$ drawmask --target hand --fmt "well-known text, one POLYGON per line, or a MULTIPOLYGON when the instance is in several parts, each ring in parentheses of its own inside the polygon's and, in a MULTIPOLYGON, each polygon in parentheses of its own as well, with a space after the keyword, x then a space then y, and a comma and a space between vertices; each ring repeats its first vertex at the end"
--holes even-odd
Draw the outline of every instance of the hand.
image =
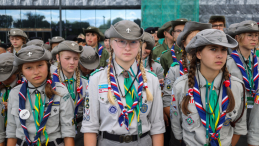
POLYGON ((164 84, 164 79, 159 79, 159 83, 161 84, 164 84))
POLYGON ((4 106, 5 106, 5 110, 7 110, 8 106, 8 102, 3 102, 4 106))
POLYGON ((164 119, 166 126, 169 126, 169 123, 167 115, 164 113, 164 119))

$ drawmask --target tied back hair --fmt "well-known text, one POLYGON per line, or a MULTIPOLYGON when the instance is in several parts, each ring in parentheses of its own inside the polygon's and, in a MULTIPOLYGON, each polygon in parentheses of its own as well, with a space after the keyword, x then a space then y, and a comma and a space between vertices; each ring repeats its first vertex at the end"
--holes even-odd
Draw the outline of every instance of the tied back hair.
MULTIPOLYGON (((196 52, 200 52, 206 47, 204 46, 200 47, 196 48, 198 49, 192 49, 192 52, 191 50, 190 54, 192 57, 192 59, 190 63, 190 67, 188 75, 188 86, 189 88, 193 88, 195 83, 194 79, 196 74, 197 65, 200 61, 196 56, 196 52)), ((231 87, 227 87, 227 93, 229 101, 229 103, 226 112, 228 113, 234 110, 235 106, 235 102, 233 94, 230 88, 231 87)), ((187 115, 191 113, 192 112, 188 109, 188 105, 191 98, 191 95, 190 97, 188 93, 183 99, 181 103, 181 106, 183 114, 187 115)), ((230 75, 225 63, 221 70, 223 71, 223 77, 225 81, 230 79, 230 75)), ((221 84, 223 84, 222 81, 221 84)), ((219 90, 221 90, 220 88, 219 90)), ((219 94, 218 96, 220 96, 219 94)))
MULTIPOLYGON (((143 63, 141 57, 140 51, 138 51, 137 57, 136 57, 140 70, 142 74, 144 84, 145 83, 147 83, 147 79, 145 69, 143 65, 143 63)), ((114 51, 112 47, 111 48, 111 43, 114 38, 111 38, 110 41, 110 45, 111 51, 110 53, 108 65, 107 72, 108 85, 111 86, 110 75, 110 68, 114 66, 112 66, 113 53, 114 51)), ((109 87, 108 89, 108 93, 107 97, 109 102, 114 105, 115 105, 115 101, 112 95, 111 89, 109 87)), ((151 93, 148 88, 144 88, 146 91, 147 100, 149 101, 153 101, 153 97, 151 93)), ((142 43, 140 41, 140 50, 141 50, 142 43)))

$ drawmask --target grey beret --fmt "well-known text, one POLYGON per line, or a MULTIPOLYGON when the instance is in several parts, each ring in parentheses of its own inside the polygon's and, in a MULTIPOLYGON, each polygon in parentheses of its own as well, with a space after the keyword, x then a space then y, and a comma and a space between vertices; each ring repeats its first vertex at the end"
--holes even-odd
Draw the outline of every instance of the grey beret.
POLYGON ((65 40, 64 38, 59 36, 54 36, 56 37, 52 37, 52 39, 49 39, 49 43, 51 47, 52 43, 60 43, 65 40))
POLYGON ((165 36, 164 37, 164 32, 167 28, 171 27, 171 21, 167 22, 163 25, 163 26, 158 29, 157 36, 159 38, 164 38, 165 36))
POLYGON ((245 20, 247 21, 240 22, 236 27, 236 32, 235 30, 236 35, 243 33, 250 32, 259 32, 258 27, 258 26, 257 22, 250 20, 245 20))
POLYGON ((13 65, 14 60, 14 56, 13 53, 4 53, 0 54, 0 82, 7 80, 10 76, 14 74, 18 68, 18 67, 13 65))
POLYGON ((51 53, 49 51, 42 47, 34 45, 30 45, 22 48, 16 53, 15 53, 13 65, 18 66, 22 64, 27 63, 39 61, 45 60, 47 61, 51 60, 51 53))
POLYGON ((197 30, 201 31, 205 29, 210 29, 212 28, 212 24, 207 23, 203 23, 191 21, 190 21, 186 23, 184 28, 182 32, 178 35, 177 40, 176 42, 178 46, 182 49, 184 49, 184 47, 182 43, 182 40, 187 38, 185 37, 190 34, 192 31, 196 31, 197 30))
POLYGON ((13 29, 11 29, 8 33, 9 38, 11 36, 21 36, 26 38, 27 40, 28 38, 26 34, 23 30, 15 28, 13 29))
POLYGON ((228 27, 230 28, 223 28, 224 32, 229 35, 233 38, 235 38, 236 34, 236 28, 239 23, 236 23, 232 24, 228 27))
POLYGON ((105 37, 110 38, 119 38, 129 40, 137 40, 142 38, 143 36, 144 31, 143 29, 139 27, 139 25, 132 21, 126 20, 122 20, 113 25, 111 25, 111 27, 105 31, 105 37))
POLYGON ((91 32, 92 33, 96 33, 100 36, 100 40, 98 41, 104 41, 105 37, 103 33, 99 30, 99 28, 91 26, 90 25, 87 29, 83 28, 82 27, 84 34, 91 32))
POLYGON ((53 59, 57 59, 55 58, 56 54, 57 54, 62 51, 70 51, 78 53, 80 53, 80 55, 83 51, 83 47, 78 45, 76 42, 72 41, 64 41, 60 43, 60 44, 53 48, 51 52, 53 59))
POLYGON ((98 53, 95 50, 95 49, 89 46, 85 46, 83 47, 83 51, 80 55, 80 59, 79 63, 85 68, 91 70, 95 69, 99 66, 100 60, 98 53))
POLYGON ((145 31, 142 39, 142 41, 146 43, 147 45, 146 49, 151 50, 153 50, 155 43, 155 41, 152 35, 146 32, 145 31))
POLYGON ((202 46, 211 45, 218 45, 229 48, 236 48, 234 47, 238 46, 238 42, 230 36, 225 34, 223 31, 215 29, 206 29, 202 31, 198 33, 197 33, 195 37, 193 37, 189 44, 188 44, 185 49, 188 54, 192 49, 202 46))

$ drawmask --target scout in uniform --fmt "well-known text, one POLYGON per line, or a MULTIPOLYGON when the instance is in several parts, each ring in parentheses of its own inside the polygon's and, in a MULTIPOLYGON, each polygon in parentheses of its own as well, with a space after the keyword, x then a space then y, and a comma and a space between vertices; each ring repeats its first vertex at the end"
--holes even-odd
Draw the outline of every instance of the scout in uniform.
POLYGON ((183 31, 185 24, 188 20, 186 19, 178 19, 174 21, 171 21, 171 28, 169 32, 172 36, 173 38, 173 45, 167 49, 167 51, 162 52, 162 54, 160 58, 160 62, 162 66, 164 69, 164 74, 165 76, 173 62, 177 62, 181 59, 182 51, 178 44, 175 43, 179 34, 183 31), (168 49, 170 48, 171 50, 168 49))
POLYGON ((153 60, 152 59, 152 50, 154 46, 155 42, 151 35, 148 33, 144 32, 144 34, 142 40, 143 41, 142 48, 142 56, 144 68, 150 70, 156 74, 159 80, 160 84, 163 84, 164 80, 163 71, 162 65, 161 67, 160 63, 156 62, 153 60))
MULTIPOLYGON (((204 29, 209 29, 211 28, 211 24, 209 24, 201 23, 197 22, 190 21, 186 23, 184 28, 177 38, 177 43, 181 50, 183 50, 182 54, 182 58, 181 60, 177 62, 173 62, 170 67, 168 72, 165 78, 165 88, 163 88, 163 100, 164 114, 166 114, 166 118, 165 118, 166 123, 170 123, 170 120, 167 122, 166 120, 171 118, 170 117, 170 105, 172 89, 174 83, 177 79, 179 77, 187 73, 188 73, 188 66, 187 61, 188 63, 191 59, 190 55, 187 54, 185 50, 185 48, 194 36, 200 31, 204 29)), ((174 140, 173 134, 170 135, 172 136, 171 140, 174 140)), ((177 143, 177 141, 172 142, 175 143, 177 143)))
POLYGON ((86 36, 86 41, 87 45, 93 47, 94 49, 95 47, 96 53, 97 51, 100 58, 100 63, 98 67, 96 68, 101 68, 99 67, 105 68, 103 67, 107 66, 108 61, 109 57, 109 52, 105 49, 104 48, 99 42, 102 41, 104 41, 105 37, 103 34, 98 28, 90 26, 86 29, 83 28, 83 31, 86 36))
POLYGON ((235 34, 237 35, 236 38, 237 42, 238 40, 239 45, 238 47, 234 49, 230 56, 228 56, 227 65, 228 69, 232 76, 234 76, 238 78, 244 82, 246 90, 247 110, 247 119, 249 119, 248 126, 249 129, 248 134, 248 144, 253 145, 259 145, 259 142, 257 138, 254 138, 258 135, 256 130, 258 130, 258 126, 257 122, 258 116, 256 116, 257 114, 258 105, 256 99, 258 91, 259 80, 258 79, 258 59, 254 53, 251 51, 254 51, 255 47, 258 42, 258 32, 259 32, 257 23, 254 21, 248 20, 246 21, 240 22, 236 27, 235 34), (255 106, 255 108, 252 107, 255 106))
POLYGON ((51 53, 42 47, 31 45, 22 48, 19 52, 15 54, 13 66, 18 66, 19 69, 26 78, 27 79, 24 83, 13 88, 9 94, 8 105, 8 118, 7 123, 6 136, 8 139, 8 146, 32 146, 30 145, 55 146, 74 145, 75 127, 74 129, 73 121, 74 113, 73 102, 67 89, 60 83, 55 83, 51 80, 51 76, 49 71, 50 63, 48 62, 51 58, 51 53))
POLYGON ((100 71, 96 72, 91 75, 89 85, 87 88, 87 96, 85 100, 84 117, 81 132, 85 133, 84 138, 85 146, 96 146, 97 135, 100 131, 98 138, 98 146, 163 146, 163 134, 165 131, 163 118, 161 92, 159 85, 158 79, 156 75, 145 69, 141 60, 141 44, 140 42, 143 35, 143 29, 133 22, 128 20, 124 20, 118 22, 110 27, 105 33, 105 36, 110 39, 111 49, 111 54, 109 60, 108 66, 100 71), (114 52, 115 58, 112 57, 114 52))
POLYGON ((157 36, 159 39, 164 38, 165 38, 163 42, 164 43, 153 48, 153 52, 152 59, 155 60, 160 61, 160 57, 162 53, 163 52, 167 50, 169 45, 170 49, 173 44, 173 38, 169 33, 169 31, 171 27, 171 21, 167 22, 162 26, 162 27, 158 29, 157 36))
POLYGON ((75 127, 77 134, 75 138, 75 145, 82 145, 84 141, 79 141, 83 139, 83 134, 77 129, 80 129, 81 123, 83 119, 83 104, 82 104, 86 95, 85 92, 87 85, 87 80, 81 78, 79 67, 78 67, 80 55, 83 51, 83 47, 78 45, 76 42, 72 41, 63 41, 53 50, 52 51, 52 56, 56 56, 56 58, 58 62, 58 67, 53 74, 53 81, 55 82, 59 82, 65 85, 67 88, 69 92, 74 103, 74 110, 75 108, 74 117, 75 127))
POLYGON ((59 36, 54 36, 56 37, 51 37, 53 38, 49 39, 49 44, 51 47, 50 51, 56 46, 60 43, 64 41, 65 39, 64 38, 59 36))
POLYGON ((181 140, 183 139, 184 143, 188 146, 199 145, 210 146, 227 146, 236 145, 240 135, 246 135, 247 131, 246 122, 246 116, 242 116, 245 109, 244 102, 244 88, 241 80, 229 74, 226 64, 227 56, 227 48, 235 48, 238 44, 234 39, 227 35, 222 31, 214 29, 207 29, 197 33, 186 47, 186 52, 192 56, 189 73, 180 77, 174 84, 171 101, 170 109, 171 123, 172 129, 176 139, 181 140))
POLYGON ((91 73, 99 66, 100 60, 98 53, 95 50, 95 49, 89 46, 84 46, 83 49, 83 51, 80 55, 79 68, 81 72, 81 77, 87 80, 88 82, 91 73))
POLYGON ((3 53, 1 54, 0 55, 0 83, 1 81, 0 88, 0 103, 1 101, 0 107, 1 111, 0 122, 1 123, 0 128, 0 146, 5 140, 5 131, 7 123, 7 110, 8 100, 9 94, 12 88, 13 88, 21 83, 21 76, 17 70, 18 68, 15 66, 13 66, 14 57, 13 53, 3 53))
POLYGON ((105 38, 104 42, 105 48, 110 54, 110 48, 109 39, 105 37, 105 38))
POLYGON ((215 29, 217 29, 223 31, 223 30, 226 26, 226 24, 225 17, 223 16, 211 16, 209 20, 210 21, 208 22, 212 24, 212 28, 215 29))
POLYGON ((11 53, 15 53, 19 51, 24 43, 25 45, 26 43, 28 38, 26 34, 23 30, 15 28, 13 29, 12 29, 8 32, 8 36, 13 48, 12 50, 11 48, 11 53))

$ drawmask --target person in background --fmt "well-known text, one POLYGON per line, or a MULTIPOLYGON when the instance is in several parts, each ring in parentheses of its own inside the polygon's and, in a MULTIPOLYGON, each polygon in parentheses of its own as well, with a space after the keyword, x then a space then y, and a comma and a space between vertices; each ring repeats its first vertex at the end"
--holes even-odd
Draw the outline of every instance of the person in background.
POLYGON ((106 50, 110 53, 110 46, 109 39, 105 37, 104 44, 106 50))
POLYGON ((77 43, 81 46, 85 46, 85 44, 86 40, 85 42, 85 37, 82 33, 78 35, 77 39, 77 43))
MULTIPOLYGON (((226 34, 227 34, 233 38, 235 39, 236 37, 236 32, 235 34, 236 28, 239 23, 235 23, 233 24, 232 24, 228 27, 230 28, 225 28, 223 29, 225 33, 226 34)), ((234 48, 228 48, 228 54, 229 56, 232 52, 234 48)))
POLYGON ((223 31, 223 30, 226 26, 226 24, 225 17, 223 16, 211 16, 209 20, 210 21, 208 22, 212 24, 212 28, 215 29, 217 29, 223 31))
POLYGON ((159 27, 154 27, 154 31, 155 31, 152 35, 155 41, 155 46, 156 46, 160 45, 159 41, 158 43, 159 39, 157 36, 157 34, 159 27))
POLYGON ((6 43, 7 47, 6 51, 11 53, 12 46, 11 43, 6 43))
POLYGON ((51 48, 49 51, 50 51, 56 46, 60 43, 64 41, 65 39, 59 36, 54 36, 56 37, 51 37, 53 38, 49 39, 49 44, 51 48))
POLYGON ((8 47, 5 43, 0 43, 0 54, 5 53, 8 47))
POLYGON ((24 43, 25 45, 26 43, 28 38, 26 34, 23 30, 15 28, 13 29, 12 29, 8 32, 8 36, 10 41, 12 45, 11 53, 15 53, 19 51, 24 43))
MULTIPOLYGON (((102 68, 100 67, 104 68, 108 64, 109 52, 105 49, 104 48, 99 42, 102 41, 104 41, 105 38, 102 32, 96 27, 89 26, 87 29, 84 29, 83 27, 83 31, 86 37, 86 41, 87 45, 93 47, 91 48, 95 48, 95 50, 98 54, 100 58, 100 63, 98 67, 96 68, 102 68)), ((126 33, 126 30, 125 31, 126 33)))

